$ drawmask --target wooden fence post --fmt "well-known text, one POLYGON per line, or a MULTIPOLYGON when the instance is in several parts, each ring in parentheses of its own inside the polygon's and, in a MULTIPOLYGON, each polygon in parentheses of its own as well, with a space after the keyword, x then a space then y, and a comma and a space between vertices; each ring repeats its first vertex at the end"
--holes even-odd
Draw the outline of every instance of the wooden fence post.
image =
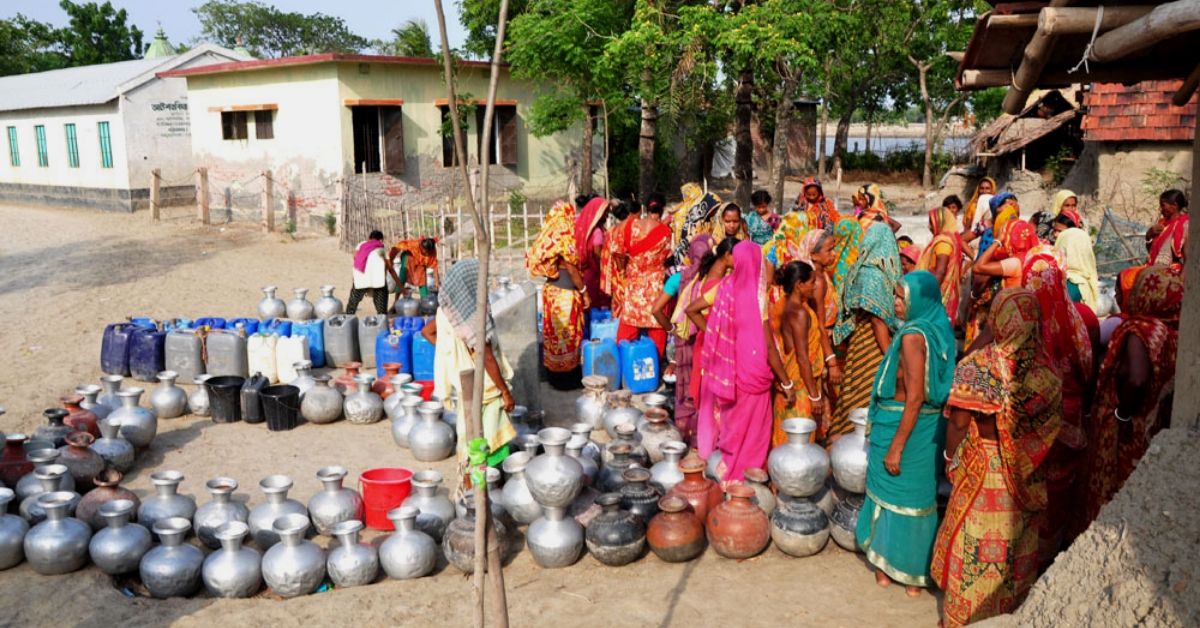
POLYGON ((496 231, 494 223, 494 205, 488 203, 487 208, 487 225, 490 247, 491 249, 495 249, 496 243, 495 237, 496 231))
POLYGON ((512 208, 511 203, 505 203, 506 211, 506 219, 505 223, 506 231, 506 245, 509 249, 513 247, 512 226, 512 208))
POLYGON ((461 260, 463 253, 462 213, 461 205, 455 205, 455 238, 456 249, 455 258, 461 260))
POLYGON ((270 171, 264 171, 262 175, 264 179, 263 202, 263 230, 268 233, 274 231, 273 190, 273 179, 270 171))
POLYGON ((526 241, 529 241, 530 237, 529 233, 528 208, 528 202, 522 202, 522 234, 526 241))
POLYGON ((150 192, 150 202, 151 218, 152 222, 159 222, 160 216, 161 186, 161 173, 160 169, 156 168, 151 170, 152 176, 152 182, 150 192))
POLYGON ((209 190, 208 169, 204 167, 197 168, 198 186, 197 199, 198 217, 202 224, 210 224, 210 207, 209 190))

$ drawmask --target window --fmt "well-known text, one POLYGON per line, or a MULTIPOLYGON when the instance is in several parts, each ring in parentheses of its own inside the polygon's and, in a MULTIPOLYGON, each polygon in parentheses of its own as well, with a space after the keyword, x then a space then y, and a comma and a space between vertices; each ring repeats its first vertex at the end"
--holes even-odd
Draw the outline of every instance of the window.
POLYGON ((243 111, 236 111, 232 112, 221 112, 222 130, 222 135, 224 140, 244 140, 248 139, 248 119, 247 112, 243 111))
POLYGON ((273 116, 274 112, 270 110, 259 110, 254 112, 255 116, 256 139, 261 140, 274 138, 273 129, 273 116))
POLYGON ((405 169, 404 138, 402 108, 398 106, 351 106, 355 173, 369 173, 384 172, 394 175, 404 174, 405 169))
MULTIPOLYGON (((495 105, 493 125, 487 156, 489 164, 497 164, 497 151, 501 158, 499 163, 506 166, 517 166, 517 139, 516 128, 517 118, 515 105, 495 105)), ((476 128, 482 130, 486 111, 484 105, 476 107, 476 128)), ((483 151, 480 145, 482 141, 482 132, 478 132, 477 137, 477 154, 482 155, 483 151)))
MULTIPOLYGON (((452 123, 449 117, 449 107, 445 105, 439 106, 440 114, 440 126, 442 133, 442 165, 446 167, 458 166, 455 151, 452 123)), ((468 132, 464 120, 464 126, 463 130, 464 134, 468 132)))
POLYGON ((108 121, 103 121, 98 123, 99 142, 101 154, 101 162, 102 168, 113 168, 113 162, 110 129, 108 121))
POLYGON ((39 167, 49 167, 48 154, 46 140, 45 127, 42 125, 34 125, 38 163, 39 167))
POLYGON ((16 127, 10 125, 7 129, 9 147, 10 163, 13 167, 20 167, 20 161, 17 132, 16 127))
POLYGON ((70 168, 79 168, 80 164, 79 157, 76 130, 76 124, 69 123, 64 125, 66 139, 68 159, 68 164, 70 168))

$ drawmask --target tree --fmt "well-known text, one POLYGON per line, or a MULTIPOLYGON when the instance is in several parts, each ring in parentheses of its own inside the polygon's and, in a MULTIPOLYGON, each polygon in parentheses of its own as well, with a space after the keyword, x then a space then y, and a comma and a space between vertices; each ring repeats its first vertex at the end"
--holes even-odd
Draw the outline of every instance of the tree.
POLYGON ((320 13, 306 14, 282 11, 255 1, 223 0, 209 0, 193 10, 200 22, 202 37, 231 48, 237 46, 240 41, 255 57, 268 58, 334 52, 360 52, 371 44, 367 39, 351 32, 342 19, 320 13))
POLYGON ((143 32, 135 26, 127 25, 128 13, 123 9, 116 11, 108 0, 99 6, 95 1, 77 5, 69 0, 61 0, 60 6, 69 16, 68 27, 57 31, 57 37, 72 66, 91 65, 129 60, 139 58, 143 51, 143 32))
POLYGON ((410 19, 401 26, 393 30, 394 39, 386 45, 386 52, 400 56, 423 58, 433 58, 434 56, 428 25, 423 20, 415 19, 410 19))
MULTIPOLYGON (((497 24, 495 17, 499 11, 502 0, 459 0, 460 11, 459 13, 460 21, 467 33, 463 52, 468 56, 479 59, 489 58, 494 50, 497 24)), ((526 10, 531 0, 508 0, 508 21, 513 21, 526 10)), ((509 44, 512 36, 511 31, 506 36, 505 49, 509 44)))
POLYGON ((0 76, 46 71, 70 66, 70 59, 63 51, 58 36, 58 31, 49 24, 32 20, 18 13, 14 18, 0 20, 0 76))
POLYGON ((589 194, 593 189, 592 153, 594 120, 593 108, 597 105, 620 97, 615 84, 597 75, 597 61, 604 53, 607 44, 628 27, 634 4, 633 0, 616 0, 601 2, 590 0, 542 0, 512 20, 507 34, 508 56, 515 75, 558 87, 538 95, 531 108, 530 129, 536 136, 544 136, 563 131, 575 124, 582 123, 583 129, 580 156, 579 193, 589 194))

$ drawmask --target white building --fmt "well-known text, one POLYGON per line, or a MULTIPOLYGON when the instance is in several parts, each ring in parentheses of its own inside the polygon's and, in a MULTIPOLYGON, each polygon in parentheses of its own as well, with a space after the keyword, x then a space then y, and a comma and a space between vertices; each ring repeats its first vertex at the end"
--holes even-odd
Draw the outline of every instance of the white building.
POLYGON ((246 59, 242 54, 206 43, 183 54, 20 75, 0 78, 0 202, 81 207, 130 212, 147 206, 153 168, 161 169, 163 204, 191 202, 195 196, 186 80, 179 78, 157 78, 159 72, 246 59))

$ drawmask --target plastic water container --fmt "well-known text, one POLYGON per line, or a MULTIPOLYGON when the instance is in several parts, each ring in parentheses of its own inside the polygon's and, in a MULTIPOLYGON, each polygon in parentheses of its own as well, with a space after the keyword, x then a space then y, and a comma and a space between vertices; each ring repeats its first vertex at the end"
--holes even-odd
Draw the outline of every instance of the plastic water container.
POLYGON ((194 320, 193 327, 198 329, 202 327, 206 327, 209 329, 223 329, 226 325, 227 322, 225 318, 219 317, 201 317, 194 320))
POLYGON ((239 324, 244 328, 246 337, 259 331, 260 321, 254 318, 233 318, 226 321, 226 329, 232 330, 236 330, 239 324))
POLYGON ((293 337, 304 337, 307 341, 309 356, 314 368, 323 368, 326 364, 326 356, 324 334, 324 319, 313 319, 306 321, 293 323, 292 330, 293 337))
POLYGON ((181 381, 190 382, 206 372, 202 354, 202 341, 196 330, 181 330, 177 329, 167 333, 165 344, 165 369, 177 372, 181 381))
POLYGON ((358 318, 358 337, 360 360, 363 369, 376 368, 376 341, 381 332, 388 329, 387 315, 372 315, 358 318))
POLYGON ((616 341, 619 320, 610 317, 600 321, 593 321, 590 326, 590 339, 595 340, 609 340, 616 341))
POLYGON ((248 376, 247 338, 235 331, 227 329, 217 329, 209 332, 206 339, 207 355, 206 371, 213 376, 236 376, 244 378, 248 376))
POLYGON ((157 382, 157 374, 165 369, 165 346, 166 332, 151 328, 139 328, 135 329, 130 338, 129 361, 130 374, 136 379, 145 382, 157 382))
POLYGON ((137 326, 144 327, 150 327, 157 328, 158 326, 157 322, 153 318, 145 317, 131 317, 130 322, 137 326))
POLYGON ((107 325, 103 334, 100 361, 103 373, 125 376, 130 376, 129 365, 130 337, 132 333, 138 326, 131 322, 126 323, 115 323, 107 325))
POLYGON ((192 319, 183 317, 168 319, 164 320, 162 330, 166 332, 172 331, 178 329, 191 329, 193 324, 192 319))
POLYGON ((413 337, 411 331, 393 331, 389 333, 380 333, 376 339, 375 354, 377 377, 381 379, 385 376, 383 364, 394 363, 400 364, 400 372, 411 375, 413 366, 412 341, 413 337))
POLYGON ((249 337, 247 341, 248 369, 250 373, 261 373, 271 383, 278 383, 278 377, 276 357, 277 345, 279 337, 269 333, 259 332, 249 337))
POLYGON ((299 376, 294 367, 295 363, 304 360, 310 360, 309 349, 306 337, 294 335, 290 337, 279 337, 275 348, 276 366, 276 372, 280 383, 289 384, 299 376))
POLYGON ((326 365, 330 367, 341 367, 347 363, 359 361, 360 353, 358 339, 358 321, 355 316, 342 314, 333 316, 326 320, 324 328, 324 348, 326 365))
POLYGON ((263 373, 256 373, 251 377, 246 379, 241 388, 241 412, 243 421, 247 423, 261 423, 264 419, 261 391, 269 384, 268 378, 263 373))
POLYGON ((615 340, 609 339, 599 340, 593 339, 583 344, 583 352, 582 372, 583 376, 594 375, 605 377, 608 381, 609 390, 618 390, 621 385, 621 363, 618 346, 615 340))
POLYGON ((269 333, 283 337, 287 337, 291 335, 292 325, 292 321, 285 319, 266 319, 259 324, 259 331, 269 333))
POLYGON ((658 388, 659 360, 656 345, 648 338, 643 337, 633 341, 623 341, 619 343, 619 349, 623 387, 628 389, 635 394, 642 394, 652 392, 658 388))
POLYGON ((412 339, 413 370, 412 374, 415 381, 425 381, 434 379, 434 363, 436 351, 436 346, 430 342, 418 331, 412 339))

